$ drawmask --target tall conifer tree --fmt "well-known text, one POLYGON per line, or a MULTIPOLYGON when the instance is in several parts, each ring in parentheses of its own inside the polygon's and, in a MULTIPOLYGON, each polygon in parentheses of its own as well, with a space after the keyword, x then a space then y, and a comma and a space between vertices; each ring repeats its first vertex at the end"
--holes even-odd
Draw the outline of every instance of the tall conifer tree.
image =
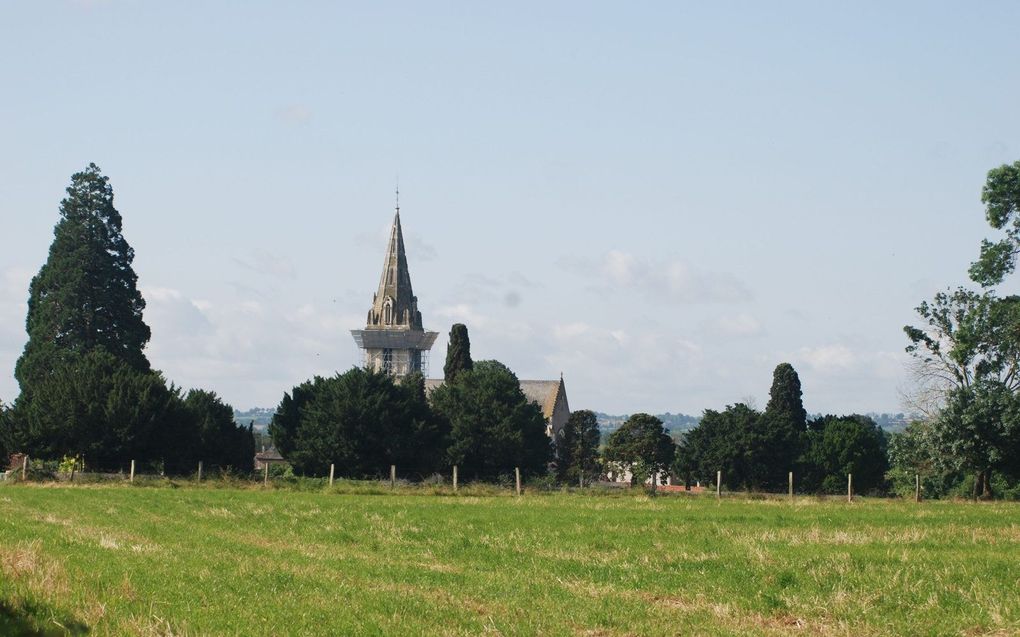
POLYGON ((470 344, 467 327, 460 323, 452 325, 446 360, 444 367, 444 377, 447 382, 452 382, 460 372, 469 371, 474 367, 470 354, 470 344))
POLYGON ((778 490, 785 486, 787 473, 792 470, 800 470, 796 466, 800 454, 807 425, 807 414, 803 405, 801 384, 796 370, 788 363, 780 363, 775 369, 768 403, 762 417, 758 419, 758 426, 748 433, 747 443, 750 462, 749 484, 753 489, 778 490))
POLYGON ((791 427, 801 432, 806 428, 806 411, 803 405, 801 384, 797 372, 790 363, 780 363, 774 370, 773 381, 770 392, 770 397, 765 412, 771 416, 780 416, 789 423, 791 427))
POLYGON ((142 350, 150 338, 150 330, 141 317, 145 304, 137 287, 137 277, 132 267, 134 252, 122 235, 122 218, 114 206, 112 189, 96 165, 90 163, 84 171, 74 174, 66 198, 60 203, 60 219, 56 226, 47 261, 31 282, 27 319, 28 342, 16 368, 16 376, 24 393, 30 394, 34 383, 41 380, 69 353, 81 354, 101 348, 137 371, 149 371, 149 363, 142 350))

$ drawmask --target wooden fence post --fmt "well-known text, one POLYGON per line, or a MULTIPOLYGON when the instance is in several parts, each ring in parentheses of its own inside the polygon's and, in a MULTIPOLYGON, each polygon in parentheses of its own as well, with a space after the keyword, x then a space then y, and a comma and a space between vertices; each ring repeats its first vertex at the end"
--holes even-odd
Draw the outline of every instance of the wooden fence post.
POLYGON ((717 472, 717 499, 721 498, 721 470, 720 470, 718 471, 717 472))
POLYGON ((452 480, 453 488, 454 492, 457 492, 458 486, 458 469, 457 465, 453 465, 453 471, 452 480))
POLYGON ((788 475, 788 487, 789 497, 792 501, 794 497, 794 475, 792 471, 788 475))
POLYGON ((921 490, 920 483, 919 474, 915 474, 915 502, 918 503, 921 501, 921 490))
POLYGON ((391 489, 395 489, 396 475, 396 466, 391 464, 390 471, 390 477, 391 489))
POLYGON ((130 473, 129 482, 133 483, 133 481, 135 473, 135 460, 131 460, 130 473))
POLYGON ((515 467, 516 494, 517 496, 521 496, 521 479, 519 467, 515 467))
POLYGON ((199 461, 198 467, 197 482, 201 482, 202 478, 203 462, 199 461))
POLYGON ((27 470, 28 458, 26 454, 23 458, 22 471, 22 479, 23 481, 27 480, 27 470))
POLYGON ((848 498, 848 502, 852 503, 853 499, 852 480, 852 473, 848 473, 848 492, 847 490, 848 498))
POLYGON ((329 482, 329 486, 332 487, 334 482, 334 476, 335 464, 331 464, 330 467, 329 482))
POLYGON ((264 465, 264 486, 268 486, 268 480, 269 462, 265 462, 264 465))

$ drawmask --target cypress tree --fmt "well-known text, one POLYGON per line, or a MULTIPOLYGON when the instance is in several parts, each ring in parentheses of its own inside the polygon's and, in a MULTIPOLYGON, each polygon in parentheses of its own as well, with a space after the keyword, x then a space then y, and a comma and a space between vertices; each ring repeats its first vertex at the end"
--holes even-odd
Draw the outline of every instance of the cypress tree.
POLYGON ((766 407, 765 413, 771 416, 779 416, 797 431, 804 431, 806 427, 806 411, 803 405, 801 384, 797 373, 790 363, 781 363, 774 369, 773 380, 770 392, 770 398, 766 407))
POLYGON ((96 165, 90 163, 84 171, 74 174, 66 198, 60 203, 60 219, 56 226, 47 261, 31 282, 26 324, 29 339, 14 371, 24 394, 31 394, 33 383, 40 381, 69 353, 83 354, 101 348, 137 371, 146 372, 151 368, 142 350, 150 338, 150 330, 141 317, 145 304, 136 286, 137 277, 132 267, 134 252, 122 235, 122 218, 114 206, 112 189, 96 165))
POLYGON ((800 454, 807 425, 806 411, 803 405, 801 385, 798 374, 790 363, 782 363, 775 367, 769 401, 757 427, 748 433, 747 441, 750 464, 749 484, 754 489, 779 490, 786 484, 787 471, 800 470, 796 466, 800 454))
POLYGON ((444 369, 444 377, 446 382, 452 382, 459 373, 473 369, 473 364, 470 354, 470 344, 467 327, 463 324, 453 324, 450 333, 450 337, 444 369))
POLYGON ((765 406, 765 413, 771 416, 780 416, 798 431, 803 431, 807 426, 808 414, 804 409, 803 393, 801 389, 801 379, 794 367, 788 363, 779 363, 772 373, 772 387, 769 391, 768 405, 765 406))

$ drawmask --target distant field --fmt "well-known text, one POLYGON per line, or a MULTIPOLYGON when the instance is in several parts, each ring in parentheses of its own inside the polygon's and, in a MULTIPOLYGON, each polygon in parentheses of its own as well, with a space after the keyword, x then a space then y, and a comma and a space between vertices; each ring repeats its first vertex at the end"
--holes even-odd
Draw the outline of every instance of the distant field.
POLYGON ((1020 507, 1015 504, 909 503, 890 501, 824 502, 804 497, 795 503, 702 497, 570 494, 510 496, 374 495, 251 489, 31 486, 0 486, 0 634, 191 635, 466 635, 885 634, 1020 634, 1020 507))

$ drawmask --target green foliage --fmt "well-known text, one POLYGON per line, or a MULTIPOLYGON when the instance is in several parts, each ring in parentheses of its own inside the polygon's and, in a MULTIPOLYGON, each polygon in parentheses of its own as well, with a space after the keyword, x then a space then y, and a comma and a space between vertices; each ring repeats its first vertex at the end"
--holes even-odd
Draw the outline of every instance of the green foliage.
POLYGON ((770 393, 770 398, 765 411, 754 426, 745 432, 750 474, 748 481, 751 488, 769 490, 781 490, 787 482, 787 473, 794 468, 801 451, 802 439, 806 430, 807 413, 803 405, 800 378, 790 363, 781 363, 775 368, 770 393))
POLYGON ((969 272, 971 279, 986 288, 1001 283, 1006 276, 1015 270, 1017 256, 1020 251, 1020 160, 1011 165, 1005 164, 989 171, 982 193, 982 201, 986 207, 986 218, 991 227, 998 230, 1004 230, 1005 237, 997 241, 982 240, 979 259, 971 265, 969 272))
POLYGON ((434 409, 450 423, 450 442, 447 453, 448 464, 458 464, 460 475, 467 479, 492 480, 511 473, 518 466, 526 477, 544 474, 552 457, 552 447, 546 432, 546 423, 539 407, 527 399, 520 388, 518 379, 507 367, 495 361, 481 361, 468 370, 457 374, 455 380, 436 389, 431 396, 434 409))
POLYGON ((780 363, 774 370, 773 381, 770 391, 770 398, 764 413, 783 420, 791 431, 800 432, 806 430, 807 415, 802 400, 802 391, 800 379, 793 366, 788 363, 780 363))
POLYGON ((450 332, 446 359, 444 367, 444 378, 447 383, 452 382, 462 371, 470 371, 473 367, 473 362, 470 355, 470 342, 467 327, 459 323, 453 325, 450 332))
POLYGON ((939 498, 947 496, 963 480, 963 476, 955 462, 937 450, 934 424, 927 420, 918 420, 910 423, 902 433, 890 435, 888 450, 890 469, 886 476, 892 492, 903 497, 913 497, 916 489, 915 476, 920 476, 922 496, 926 498, 939 498))
POLYGON ((420 375, 411 375, 398 385, 388 374, 358 368, 331 378, 317 377, 298 386, 284 396, 270 425, 270 432, 280 453, 292 464, 296 473, 320 476, 328 474, 330 464, 335 464, 337 476, 362 477, 388 475, 390 465, 395 463, 400 471, 416 475, 426 475, 436 470, 441 459, 445 430, 444 423, 432 415, 425 397, 423 380, 420 375))
POLYGON ((157 456, 162 451, 154 443, 162 429, 173 427, 172 423, 179 412, 176 408, 179 398, 176 389, 168 388, 160 374, 138 370, 99 347, 87 351, 68 353, 43 377, 34 382, 31 394, 19 397, 15 407, 14 444, 34 457, 56 459, 68 454, 82 456, 89 465, 99 470, 119 470, 132 459, 146 460, 157 456))
POLYGON ((812 422, 805 438, 805 450, 801 462, 800 489, 808 492, 841 493, 846 491, 847 474, 853 474, 854 490, 859 493, 884 491, 885 476, 889 468, 887 453, 887 441, 884 433, 872 419, 861 415, 835 416, 829 415, 812 422))
POLYGON ((106 177, 101 175, 97 166, 90 164, 85 170, 74 175, 66 197, 60 204, 60 220, 56 226, 47 261, 31 282, 26 323, 29 339, 16 367, 16 375, 24 395, 31 396, 37 383, 43 382, 64 357, 73 354, 84 354, 100 348, 137 372, 147 372, 150 368, 142 350, 150 337, 150 330, 141 318, 145 304, 136 286, 137 278, 132 268, 134 252, 122 235, 122 218, 113 205, 113 193, 106 177))
POLYGON ((556 444, 557 479, 568 484, 580 484, 582 477, 589 481, 594 480, 600 472, 599 453, 600 432, 596 414, 588 410, 579 410, 571 413, 569 419, 562 429, 556 444))
POLYGON ((1013 390, 1000 383, 986 381, 951 391, 945 408, 933 423, 933 452, 945 456, 952 469, 976 474, 974 496, 988 498, 993 496, 991 480, 993 471, 1002 471, 1015 476, 1020 476, 1020 403, 1020 396, 1013 390))
POLYGON ((749 442, 761 418, 761 414, 744 404, 728 405, 724 411, 706 410, 698 426, 686 433, 677 450, 674 472, 688 483, 699 481, 703 484, 713 484, 716 479, 716 471, 722 471, 723 485, 730 489, 743 489, 751 487, 753 478, 752 463, 753 459, 749 442))
POLYGON ((233 407, 224 403, 214 392, 202 390, 190 390, 185 398, 183 406, 186 413, 190 417, 197 444, 195 455, 206 467, 225 469, 229 468, 242 474, 251 473, 254 469, 255 442, 251 425, 243 426, 235 423, 233 407))
POLYGON ((603 454, 605 460, 629 468, 632 474, 632 483, 639 482, 669 468, 674 461, 675 445, 661 420, 648 414, 640 413, 633 415, 618 429, 609 436, 603 454))
POLYGON ((924 328, 905 326, 904 330, 911 343, 905 350, 918 362, 918 381, 944 393, 948 388, 965 388, 978 381, 995 380, 1003 383, 1015 390, 1020 388, 1020 297, 1014 296, 998 299, 993 292, 979 293, 960 288, 954 291, 937 293, 931 303, 923 302, 916 310, 926 324, 924 328))

